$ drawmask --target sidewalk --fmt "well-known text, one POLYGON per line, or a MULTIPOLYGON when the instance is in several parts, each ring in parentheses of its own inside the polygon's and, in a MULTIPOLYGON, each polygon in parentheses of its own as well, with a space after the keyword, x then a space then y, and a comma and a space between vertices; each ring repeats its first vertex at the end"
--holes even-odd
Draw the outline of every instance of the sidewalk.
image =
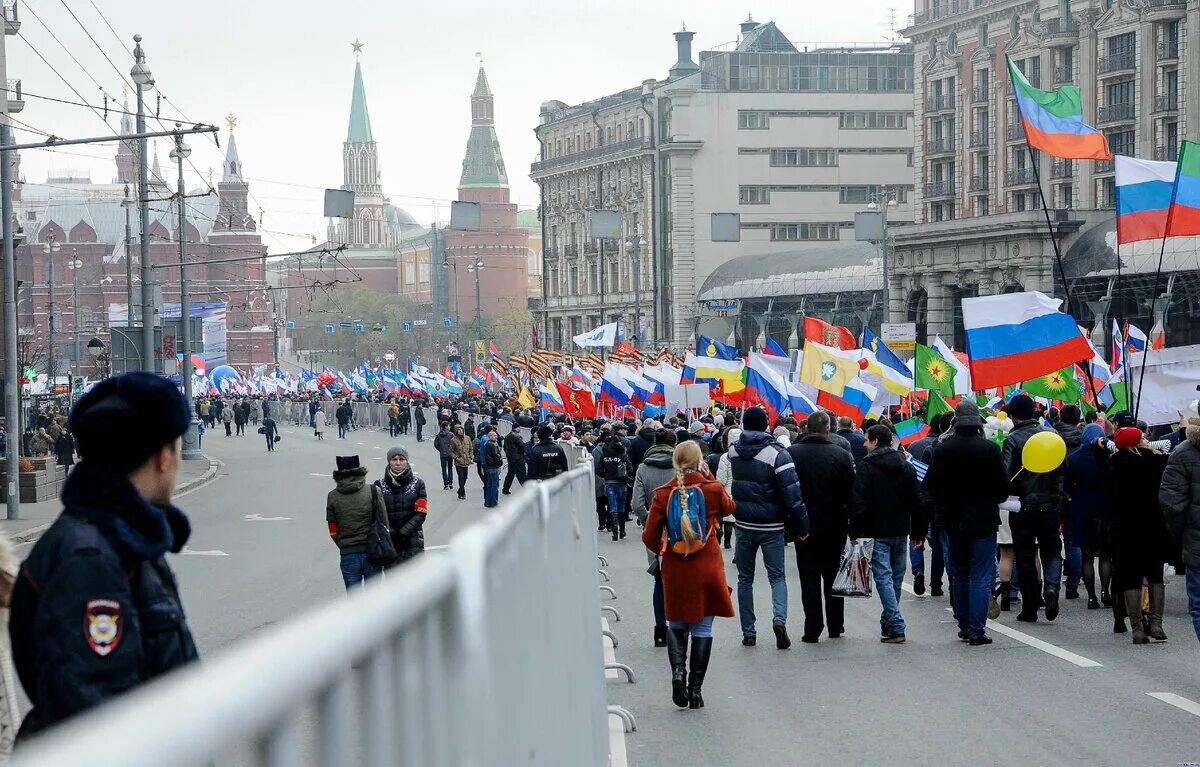
MULTIPOLYGON (((61 511, 61 502, 57 499, 38 503, 21 503, 20 508, 20 519, 12 520, 0 516, 0 533, 4 534, 15 544, 31 542, 52 524, 61 511)), ((221 463, 215 459, 205 455, 203 460, 181 462, 179 480, 175 494, 178 495, 206 484, 214 478, 221 463)))

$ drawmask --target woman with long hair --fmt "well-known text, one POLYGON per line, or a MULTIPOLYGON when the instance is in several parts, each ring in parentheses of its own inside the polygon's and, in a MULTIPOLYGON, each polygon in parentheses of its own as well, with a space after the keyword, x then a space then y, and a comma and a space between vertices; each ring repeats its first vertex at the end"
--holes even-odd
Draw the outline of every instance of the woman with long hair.
POLYGON ((654 494, 642 538, 647 548, 660 555, 665 614, 668 625, 667 644, 672 673, 672 700, 678 707, 695 709, 704 707, 701 691, 712 649, 712 623, 714 617, 734 617, 734 612, 719 543, 720 518, 733 513, 735 505, 723 485, 711 475, 698 443, 687 439, 676 447, 673 454, 674 480, 659 487, 654 494), (687 667, 689 635, 691 646, 690 678, 687 667))

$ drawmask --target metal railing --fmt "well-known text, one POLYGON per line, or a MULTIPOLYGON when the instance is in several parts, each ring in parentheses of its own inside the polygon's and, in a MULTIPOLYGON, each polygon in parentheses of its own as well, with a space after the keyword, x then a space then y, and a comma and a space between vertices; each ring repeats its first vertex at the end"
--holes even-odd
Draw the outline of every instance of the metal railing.
POLYGON ((1093 174, 1106 174, 1114 172, 1114 160, 1100 160, 1093 163, 1093 174))
POLYGON ((1098 58, 1098 69, 1100 74, 1108 74, 1121 71, 1135 69, 1136 65, 1136 57, 1132 51, 1098 58))
POLYGON ((1005 177, 1007 187, 1029 185, 1035 183, 1035 177, 1033 169, 1026 167, 1007 171, 1005 177))
POLYGON ((1111 104, 1099 108, 1097 122, 1100 123, 1109 123, 1114 122, 1129 121, 1135 118, 1136 111, 1135 106, 1132 102, 1111 104))
POLYGON ((987 191, 990 187, 990 178, 987 176, 974 176, 970 178, 969 185, 969 192, 976 192, 987 191))
POLYGON ((1023 141, 1025 138, 1025 134, 1023 124, 1019 123, 1013 124, 1009 123, 1006 127, 1006 136, 1008 141, 1023 141))
POLYGON ((1053 179, 1059 179, 1072 178, 1074 169, 1072 160, 1054 160, 1051 165, 1050 176, 1053 179))
POLYGON ((970 92, 970 100, 972 104, 984 104, 989 101, 991 94, 991 85, 978 85, 973 87, 970 92))
POLYGON ((1073 81, 1073 68, 1066 66, 1055 66, 1053 72, 1053 83, 1057 85, 1058 84, 1069 83, 1073 81))
POLYGON ((1180 49, 1178 40, 1165 40, 1159 42, 1157 46, 1157 60, 1161 61, 1164 60, 1178 59, 1180 49))
POLYGON ((1179 111, 1178 93, 1169 93, 1154 96, 1154 112, 1179 111))
POLYGON ((939 112, 942 111, 953 111, 955 108, 955 100, 953 95, 939 95, 926 98, 926 107, 927 111, 939 112))
POLYGON ((1068 16, 1064 18, 1054 18, 1045 20, 1046 32, 1046 37, 1057 37, 1061 36, 1072 37, 1078 36, 1080 29, 1079 23, 1073 18, 1068 16))
POLYGON ((1164 161, 1173 162, 1178 160, 1178 146, 1172 145, 1170 146, 1155 146, 1153 153, 1154 160, 1159 161, 1164 161))
POLYGON ((926 154, 937 154, 955 152, 955 141, 953 136, 926 140, 926 154))
MULTIPOLYGON (((608 721, 595 536, 581 533, 591 521, 595 490, 590 464, 548 481, 530 484, 504 506, 454 537, 446 554, 420 556, 353 593, 265 631, 202 664, 194 664, 54 729, 22 750, 12 764, 24 767, 91 763, 102 753, 106 762, 127 767, 187 767, 216 764, 311 765, 574 765, 601 767, 608 762, 608 721)), ((330 575, 336 577, 336 558, 331 546, 330 575)))
POLYGON ((946 181, 938 181, 925 183, 923 189, 924 197, 929 198, 951 196, 955 195, 955 186, 951 179, 946 181))
POLYGON ((988 146, 990 139, 991 132, 989 128, 988 130, 979 130, 971 132, 969 140, 969 148, 985 147, 988 146))
POLYGON ((19 25, 20 20, 18 13, 18 9, 16 0, 4 0, 3 7, 4 20, 7 25, 19 25))

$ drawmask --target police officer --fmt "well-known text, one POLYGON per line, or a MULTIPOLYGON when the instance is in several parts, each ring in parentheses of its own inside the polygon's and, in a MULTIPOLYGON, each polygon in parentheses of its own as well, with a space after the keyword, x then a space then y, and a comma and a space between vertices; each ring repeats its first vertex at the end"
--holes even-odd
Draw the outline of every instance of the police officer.
POLYGON ((69 417, 81 459, 62 489, 63 512, 36 544, 21 567, 12 596, 10 631, 14 659, 20 681, 33 706, 22 725, 18 738, 28 737, 197 658, 197 652, 184 615, 174 577, 163 556, 181 550, 190 535, 189 519, 171 503, 179 468, 181 440, 190 420, 189 406, 172 383, 148 373, 131 373, 102 381, 80 399, 69 417))

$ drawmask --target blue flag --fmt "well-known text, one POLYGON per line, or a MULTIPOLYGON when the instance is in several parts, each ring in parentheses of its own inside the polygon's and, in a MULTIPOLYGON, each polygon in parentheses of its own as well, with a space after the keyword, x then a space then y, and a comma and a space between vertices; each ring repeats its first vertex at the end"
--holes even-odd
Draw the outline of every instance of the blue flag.
POLYGON ((729 346, 707 336, 700 336, 697 343, 696 355, 700 357, 707 357, 728 360, 737 360, 741 358, 736 347, 729 346))
POLYGON ((764 352, 765 354, 773 356, 786 357, 787 355, 786 351, 772 338, 768 338, 764 352))

